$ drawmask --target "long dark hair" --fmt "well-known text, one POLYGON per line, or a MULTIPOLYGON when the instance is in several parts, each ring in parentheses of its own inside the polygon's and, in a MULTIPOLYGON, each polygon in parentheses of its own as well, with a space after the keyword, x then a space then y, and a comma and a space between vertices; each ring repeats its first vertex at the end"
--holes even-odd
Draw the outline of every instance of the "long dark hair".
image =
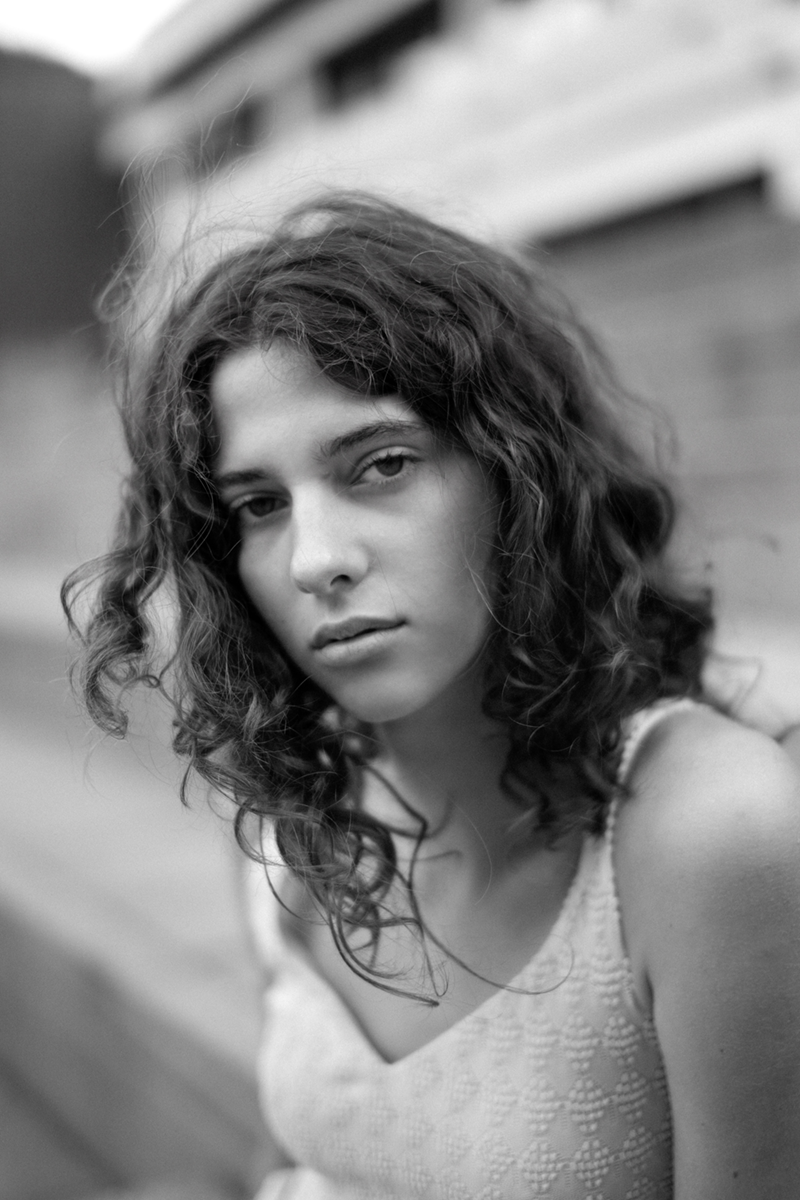
POLYGON ((177 297, 145 356, 128 374, 122 413, 132 462, 114 549, 105 557, 73 574, 64 586, 67 612, 77 614, 81 593, 90 595, 89 616, 78 621, 83 648, 80 686, 91 716, 107 731, 125 734, 125 691, 143 681, 167 691, 174 705, 174 747, 201 776, 236 799, 236 836, 254 854, 250 815, 271 820, 281 858, 304 880, 329 915, 336 942, 354 969, 372 975, 379 930, 387 921, 384 900, 399 874, 391 832, 360 807, 357 779, 367 764, 358 740, 331 716, 331 699, 295 667, 248 602, 237 576, 237 535, 220 504, 210 472, 216 446, 208 386, 216 364, 230 352, 282 339, 311 359, 332 381, 365 396, 399 395, 439 437, 477 459, 499 496, 493 624, 485 678, 485 710, 508 729, 509 753, 502 783, 527 815, 527 829, 555 840, 576 823, 599 832, 615 789, 621 725, 631 713, 663 697, 697 694, 710 618, 709 595, 679 587, 665 559, 676 510, 669 490, 622 434, 626 400, 597 346, 531 265, 396 206, 368 197, 336 194, 298 208, 270 236, 225 255, 177 297), (149 606, 163 588, 175 599, 176 631, 169 663, 159 662, 149 606), (367 949, 355 953, 347 943, 352 926, 368 931, 367 949))

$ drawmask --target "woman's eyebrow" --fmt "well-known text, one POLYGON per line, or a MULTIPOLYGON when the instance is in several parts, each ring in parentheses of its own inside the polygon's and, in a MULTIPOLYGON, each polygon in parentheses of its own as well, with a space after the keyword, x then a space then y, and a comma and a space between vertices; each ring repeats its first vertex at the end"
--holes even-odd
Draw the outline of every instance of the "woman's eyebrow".
MULTIPOLYGON (((421 422, 398 418, 389 420, 385 419, 369 423, 330 439, 319 446, 314 456, 320 461, 325 461, 342 452, 375 438, 387 436, 400 437, 418 434, 425 429, 421 422)), ((216 477, 215 482, 216 488, 220 492, 232 487, 262 484, 271 478, 270 472, 261 468, 254 467, 228 471, 216 477)))
POLYGON ((387 436, 407 436, 419 433, 425 428, 420 422, 399 418, 395 419, 375 421, 333 438, 320 445, 317 457, 322 460, 330 459, 338 454, 375 438, 387 436))
POLYGON ((257 468, 227 471, 214 479, 217 491, 221 492, 231 487, 263 483, 268 477, 264 471, 257 468))

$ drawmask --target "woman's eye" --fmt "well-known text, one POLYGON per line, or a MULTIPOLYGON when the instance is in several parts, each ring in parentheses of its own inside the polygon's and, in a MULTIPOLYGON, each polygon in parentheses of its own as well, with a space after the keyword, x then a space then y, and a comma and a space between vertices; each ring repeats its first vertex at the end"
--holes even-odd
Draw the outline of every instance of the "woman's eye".
POLYGON ((242 523, 257 521, 273 514, 277 509, 279 502, 276 497, 267 495, 260 495, 241 500, 231 506, 232 514, 242 523))
POLYGON ((359 476, 359 481, 369 482, 374 480, 377 475, 378 480, 391 479, 403 474, 407 467, 415 461, 407 452, 393 451, 374 458, 365 464, 359 476))

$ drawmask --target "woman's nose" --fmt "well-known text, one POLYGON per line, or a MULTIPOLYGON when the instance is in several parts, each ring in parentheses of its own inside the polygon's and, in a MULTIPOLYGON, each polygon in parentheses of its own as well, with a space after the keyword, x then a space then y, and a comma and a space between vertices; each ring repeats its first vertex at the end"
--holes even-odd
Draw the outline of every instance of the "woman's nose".
POLYGON ((352 513, 344 512, 331 496, 294 501, 292 517, 292 544, 290 569, 292 580, 300 591, 320 595, 354 586, 363 578, 368 569, 369 557, 367 549, 360 538, 356 522, 352 513))

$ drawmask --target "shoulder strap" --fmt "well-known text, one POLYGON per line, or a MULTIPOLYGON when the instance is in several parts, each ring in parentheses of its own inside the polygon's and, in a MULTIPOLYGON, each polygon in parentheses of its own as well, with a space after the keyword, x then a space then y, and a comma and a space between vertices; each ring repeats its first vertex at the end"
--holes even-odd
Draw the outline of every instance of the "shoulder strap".
POLYGON ((618 781, 621 785, 627 780, 638 750, 646 736, 653 728, 667 717, 678 711, 687 711, 698 707, 697 702, 687 697, 661 700, 633 715, 629 720, 617 775, 618 781))
MULTIPOLYGON (((652 1022, 652 1014, 647 1003, 637 995, 627 950, 614 861, 616 825, 623 796, 619 792, 613 797, 607 816, 603 839, 604 871, 602 878, 606 880, 607 895, 611 897, 610 911, 613 931, 612 936, 618 939, 619 951, 627 965, 626 993, 630 1012, 636 1015, 637 1021, 652 1022)), ((662 700, 634 714, 625 724, 625 738, 617 774, 618 784, 624 784, 629 776, 638 751, 649 732, 666 718, 679 711, 690 711, 698 707, 698 702, 687 697, 662 700)))
MULTIPOLYGON (((286 944, 280 921, 281 906, 268 875, 268 868, 261 862, 249 859, 244 863, 242 878, 246 923, 260 967, 268 973, 275 969, 286 953, 286 944)), ((271 826, 265 821, 261 831, 261 850, 267 863, 280 863, 271 826)))

